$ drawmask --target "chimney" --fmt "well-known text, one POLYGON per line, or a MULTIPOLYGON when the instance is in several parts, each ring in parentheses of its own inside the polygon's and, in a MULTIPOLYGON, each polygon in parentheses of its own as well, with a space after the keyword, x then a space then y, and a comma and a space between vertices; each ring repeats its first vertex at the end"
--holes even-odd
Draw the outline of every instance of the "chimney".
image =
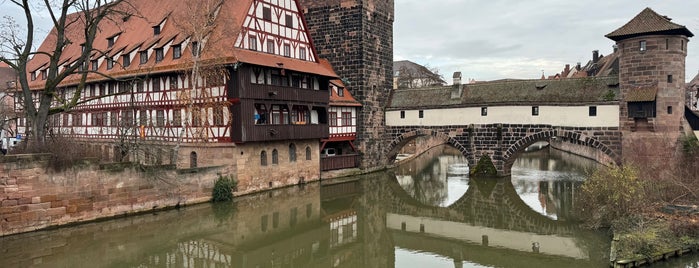
POLYGON ((563 76, 561 77, 567 77, 570 72, 570 64, 566 64, 563 72, 561 75, 563 76))
POLYGON ((462 77, 462 73, 459 71, 453 73, 453 85, 460 85, 461 83, 462 77))
POLYGON ((596 64, 599 60, 600 56, 599 58, 599 51, 597 50, 593 50, 592 52, 593 56, 593 60, 592 58, 594 64, 596 64))
POLYGON ((581 70, 581 63, 579 62, 577 62, 576 66, 576 70, 579 70, 577 71, 581 70))

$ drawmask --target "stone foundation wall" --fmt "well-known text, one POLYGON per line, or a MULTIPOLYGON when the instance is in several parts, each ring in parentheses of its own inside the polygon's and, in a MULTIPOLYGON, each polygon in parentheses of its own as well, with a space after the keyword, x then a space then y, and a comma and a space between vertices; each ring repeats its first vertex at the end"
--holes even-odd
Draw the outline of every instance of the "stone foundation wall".
POLYGON ((316 181, 320 179, 320 152, 318 140, 304 140, 306 141, 284 142, 264 142, 238 145, 235 151, 237 171, 238 187, 237 195, 245 194, 293 185, 306 182, 316 181), (290 157, 290 145, 294 143, 296 150, 296 160, 292 161, 290 157), (266 155, 266 165, 261 165, 262 159, 262 150, 266 155), (277 162, 274 161, 274 150, 277 150, 277 162), (306 153, 308 148, 310 155, 310 160, 308 160, 306 153))
POLYGON ((83 163, 62 172, 54 172, 46 168, 46 156, 26 155, 4 156, 0 164, 0 236, 37 230, 49 227, 75 223, 181 205, 205 202, 210 200, 212 188, 219 169, 200 170, 196 173, 180 174, 173 170, 161 170, 150 172, 138 172, 130 168, 114 171, 103 169, 93 163, 83 163))

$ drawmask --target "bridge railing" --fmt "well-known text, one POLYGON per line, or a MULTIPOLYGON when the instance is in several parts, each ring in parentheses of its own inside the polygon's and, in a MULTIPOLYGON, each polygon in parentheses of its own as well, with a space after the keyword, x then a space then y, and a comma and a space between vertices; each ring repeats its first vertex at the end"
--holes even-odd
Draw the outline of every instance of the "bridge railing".
POLYGON ((358 167, 359 163, 359 154, 347 154, 345 155, 329 156, 325 157, 321 157, 321 170, 324 171, 341 169, 352 168, 358 167))

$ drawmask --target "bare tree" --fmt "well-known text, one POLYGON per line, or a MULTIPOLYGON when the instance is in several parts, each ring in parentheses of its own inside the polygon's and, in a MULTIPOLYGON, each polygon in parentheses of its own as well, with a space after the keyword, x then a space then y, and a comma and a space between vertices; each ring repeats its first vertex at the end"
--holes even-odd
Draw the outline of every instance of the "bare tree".
POLYGON ((22 116, 26 118, 27 134, 30 141, 41 144, 45 143, 47 132, 47 122, 50 115, 68 111, 78 105, 83 90, 89 73, 96 72, 83 67, 90 61, 90 57, 95 53, 104 53, 93 48, 93 43, 98 32, 100 23, 105 20, 109 20, 112 14, 121 14, 130 12, 128 4, 122 4, 125 0, 59 0, 55 1, 45 0, 40 2, 25 0, 7 0, 22 10, 27 24, 23 27, 17 24, 13 18, 6 17, 1 26, 0 41, 0 61, 6 63, 17 72, 20 94, 18 99, 22 108, 22 116), (49 34, 42 50, 34 51, 35 26, 34 24, 35 8, 47 12, 53 24, 53 29, 49 34), (45 79, 41 88, 31 88, 28 76, 32 70, 27 69, 33 60, 43 60, 48 62, 45 71, 45 79), (70 66, 62 65, 64 49, 71 44, 81 44, 83 48, 76 60, 70 66), (59 85, 68 78, 76 78, 78 82, 70 96, 60 96, 59 85), (81 33, 75 37, 70 33, 81 33), (34 91, 38 92, 36 96, 32 95, 34 91))

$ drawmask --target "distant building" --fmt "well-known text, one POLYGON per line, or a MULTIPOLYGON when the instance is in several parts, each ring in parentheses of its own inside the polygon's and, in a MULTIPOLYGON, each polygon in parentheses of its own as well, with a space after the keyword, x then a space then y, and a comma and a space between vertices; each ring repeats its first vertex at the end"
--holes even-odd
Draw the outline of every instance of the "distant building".
POLYGON ((606 56, 600 54, 598 50, 594 50, 592 53, 592 58, 584 65, 578 63, 571 68, 571 64, 566 64, 564 68, 561 72, 551 76, 549 76, 545 79, 564 79, 588 77, 600 77, 618 75, 619 71, 619 53, 616 49, 613 53, 606 56))
POLYGON ((15 138, 15 126, 14 99, 12 95, 17 90, 17 77, 16 72, 5 63, 0 63, 0 141, 2 141, 1 147, 6 150, 10 146, 17 142, 15 138))
POLYGON ((696 111, 699 110, 699 73, 686 85, 687 97, 687 104, 691 109, 696 111))
POLYGON ((447 85, 440 74, 434 72, 426 67, 407 60, 402 61, 393 61, 393 89, 410 88, 418 88, 432 86, 436 86, 447 85))

